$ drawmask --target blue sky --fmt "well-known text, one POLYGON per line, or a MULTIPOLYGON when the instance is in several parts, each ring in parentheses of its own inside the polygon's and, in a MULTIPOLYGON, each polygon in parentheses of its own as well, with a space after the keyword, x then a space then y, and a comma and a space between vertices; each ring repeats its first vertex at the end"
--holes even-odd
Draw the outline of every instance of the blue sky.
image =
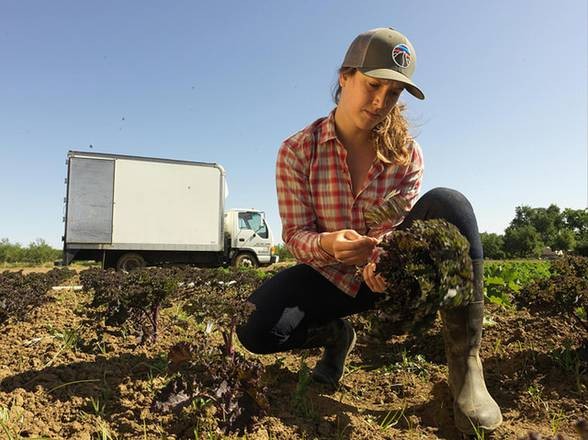
POLYGON ((331 90, 344 54, 354 35, 375 27, 392 26, 406 34, 415 46, 418 59, 414 79, 428 97, 424 102, 403 94, 413 128, 425 156, 424 191, 440 185, 460 190, 471 200, 481 231, 502 233, 519 205, 587 208, 587 52, 587 4, 585 0, 564 0, 557 5, 548 0, 482 1, 307 1, 99 1, 0 1, 0 132, 2 208, 0 236, 25 245, 39 237, 59 248, 61 244, 66 153, 71 149, 220 163, 226 169, 230 194, 226 207, 252 207, 265 210, 276 238, 281 232, 274 183, 276 149, 285 138, 333 109, 331 90))

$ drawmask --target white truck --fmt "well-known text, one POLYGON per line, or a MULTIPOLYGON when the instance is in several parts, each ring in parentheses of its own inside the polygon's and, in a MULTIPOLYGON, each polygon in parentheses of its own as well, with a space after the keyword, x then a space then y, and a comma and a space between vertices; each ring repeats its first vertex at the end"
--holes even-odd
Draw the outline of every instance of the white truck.
POLYGON ((64 200, 64 216, 65 228, 62 266, 77 260, 101 261, 103 267, 127 270, 148 265, 173 264, 189 264, 212 267, 221 265, 250 266, 268 265, 278 261, 278 256, 274 254, 272 233, 262 211, 251 209, 232 209, 224 211, 226 185, 224 169, 218 164, 90 152, 69 151, 67 161, 66 196, 64 200))

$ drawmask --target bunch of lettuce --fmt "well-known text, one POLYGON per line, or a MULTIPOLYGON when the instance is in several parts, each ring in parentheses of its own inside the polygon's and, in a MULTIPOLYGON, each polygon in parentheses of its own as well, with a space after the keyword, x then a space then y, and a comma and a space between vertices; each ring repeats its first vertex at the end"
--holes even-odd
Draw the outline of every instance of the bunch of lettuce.
POLYGON ((376 273, 380 274, 387 282, 387 290, 383 294, 378 306, 385 320, 392 323, 402 331, 417 331, 431 324, 441 307, 450 308, 462 306, 470 303, 473 298, 473 280, 472 263, 469 253, 469 243, 454 225, 443 219, 416 221, 407 229, 393 231, 385 236, 381 244, 383 251, 376 266, 376 273))

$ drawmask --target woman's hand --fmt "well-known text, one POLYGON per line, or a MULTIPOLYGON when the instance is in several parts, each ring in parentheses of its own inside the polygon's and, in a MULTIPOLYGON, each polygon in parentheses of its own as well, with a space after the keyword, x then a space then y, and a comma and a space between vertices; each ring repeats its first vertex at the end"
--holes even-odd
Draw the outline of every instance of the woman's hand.
POLYGON ((373 250, 377 243, 377 239, 368 236, 364 236, 351 229, 337 231, 321 235, 321 245, 325 250, 336 258, 340 262, 347 265, 362 265, 366 263, 371 255, 373 250))
POLYGON ((379 293, 383 293, 386 289, 387 285, 386 282, 381 275, 375 273, 376 263, 370 262, 364 266, 363 271, 363 278, 368 287, 374 292, 379 293))

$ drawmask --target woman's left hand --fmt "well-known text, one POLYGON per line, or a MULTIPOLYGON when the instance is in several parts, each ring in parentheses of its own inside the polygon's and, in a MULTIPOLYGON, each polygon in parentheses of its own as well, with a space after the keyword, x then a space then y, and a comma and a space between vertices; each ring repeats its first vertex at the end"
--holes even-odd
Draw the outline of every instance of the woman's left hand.
POLYGON ((364 266, 363 271, 363 278, 369 288, 374 292, 381 293, 385 291, 387 286, 385 281, 381 275, 375 273, 376 263, 370 262, 364 266))

